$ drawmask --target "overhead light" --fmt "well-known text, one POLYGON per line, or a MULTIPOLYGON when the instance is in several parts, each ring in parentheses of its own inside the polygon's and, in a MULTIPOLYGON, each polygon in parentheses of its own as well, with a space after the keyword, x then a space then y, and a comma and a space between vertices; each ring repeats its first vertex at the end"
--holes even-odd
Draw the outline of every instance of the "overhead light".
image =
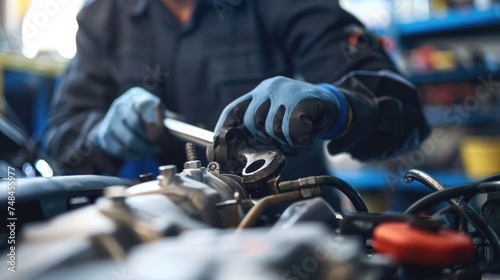
POLYGON ((72 58, 76 53, 76 44, 75 39, 78 28, 76 17, 82 6, 85 0, 74 0, 70 1, 62 0, 33 0, 31 5, 24 18, 22 28, 23 54, 31 59, 42 53, 55 53, 66 59, 72 58))

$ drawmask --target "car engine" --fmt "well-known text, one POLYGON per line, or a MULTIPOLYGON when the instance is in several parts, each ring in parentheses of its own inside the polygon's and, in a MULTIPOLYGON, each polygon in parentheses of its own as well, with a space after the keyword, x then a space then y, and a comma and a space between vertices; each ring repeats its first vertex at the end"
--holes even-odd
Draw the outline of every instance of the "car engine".
MULTIPOLYGON (((288 181, 281 180, 280 173, 286 163, 286 157, 279 149, 263 146, 248 145, 238 129, 226 129, 209 148, 210 163, 205 166, 198 160, 193 143, 186 144, 187 160, 182 171, 173 165, 159 166, 157 178, 147 173, 137 181, 107 176, 62 176, 50 178, 17 179, 16 186, 16 220, 3 211, 0 216, 8 225, 0 230, 3 263, 14 269, 0 272, 0 279, 115 279, 120 280, 143 279, 201 280, 224 279, 289 279, 500 279, 500 173, 476 182, 449 188, 425 172, 409 169, 404 178, 407 183, 418 181, 434 191, 413 204, 403 213, 370 213, 363 199, 354 188, 340 178, 329 176, 315 176, 288 181), (353 212, 338 210, 324 190, 329 188, 344 194, 352 202, 353 212), (468 204, 478 193, 488 193, 488 198, 478 211, 468 204)), ((7 177, 0 181, 2 210, 12 206, 7 194, 10 186, 7 177)))

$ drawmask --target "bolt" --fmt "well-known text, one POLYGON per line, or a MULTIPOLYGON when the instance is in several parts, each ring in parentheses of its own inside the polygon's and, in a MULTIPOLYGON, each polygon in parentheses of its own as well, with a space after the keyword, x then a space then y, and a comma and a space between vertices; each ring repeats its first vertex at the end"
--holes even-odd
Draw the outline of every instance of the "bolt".
POLYGON ((208 169, 210 173, 215 174, 219 174, 219 166, 216 162, 212 162, 208 164, 208 169))
POLYGON ((193 161, 189 161, 185 163, 184 164, 184 169, 197 169, 202 167, 201 161, 197 160, 193 161))
POLYGON ((171 178, 177 174, 177 166, 175 165, 166 165, 164 166, 160 166, 159 169, 159 175, 161 175, 166 178, 171 178))
POLYGON ((113 199, 114 198, 120 198, 125 196, 126 194, 126 187, 122 186, 111 186, 104 189, 104 193, 105 197, 113 199))
POLYGON ((304 188, 306 189, 301 189, 300 191, 302 198, 308 198, 312 196, 313 195, 313 191, 309 188, 304 188))
POLYGON ((105 188, 103 192, 105 197, 109 198, 112 202, 114 206, 125 206, 126 188, 125 186, 111 186, 106 188, 105 188))
POLYGON ((217 168, 217 164, 213 163, 210 163, 208 167, 209 170, 211 171, 215 171, 217 168))
POLYGON ((159 175, 157 176, 157 180, 158 180, 161 187, 167 187, 174 178, 177 173, 177 166, 175 165, 166 165, 164 166, 160 166, 159 169, 159 175))
POLYGON ((196 145, 193 143, 189 143, 191 142, 187 143, 186 142, 185 149, 188 163, 190 161, 194 161, 198 160, 196 149, 196 145))
POLYGON ((153 173, 148 173, 144 174, 140 174, 139 178, 140 182, 146 182, 154 180, 154 177, 153 173))
POLYGON ((162 175, 158 175, 157 178, 158 182, 159 180, 159 185, 162 187, 167 187, 169 183, 169 179, 165 177, 162 175))

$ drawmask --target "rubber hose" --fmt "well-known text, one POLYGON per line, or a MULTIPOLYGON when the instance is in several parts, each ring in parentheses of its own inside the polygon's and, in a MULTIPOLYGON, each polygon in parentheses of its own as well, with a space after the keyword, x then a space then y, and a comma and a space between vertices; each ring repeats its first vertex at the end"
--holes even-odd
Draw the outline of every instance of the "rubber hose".
POLYGON ((346 195, 353 205, 357 212, 368 212, 368 208, 360 195, 353 187, 346 182, 336 177, 328 176, 315 176, 316 182, 317 180, 317 185, 327 185, 339 190, 345 195, 346 195))

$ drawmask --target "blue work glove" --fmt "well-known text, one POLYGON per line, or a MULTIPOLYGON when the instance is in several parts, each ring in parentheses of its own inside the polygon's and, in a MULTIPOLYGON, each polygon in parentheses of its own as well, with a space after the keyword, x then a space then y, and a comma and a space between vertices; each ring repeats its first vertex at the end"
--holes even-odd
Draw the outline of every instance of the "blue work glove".
POLYGON ((264 81, 252 91, 235 100, 226 107, 220 117, 214 131, 215 135, 219 134, 223 127, 237 127, 243 124, 254 137, 263 142, 277 141, 281 145, 296 147, 311 144, 314 138, 325 140, 331 140, 340 135, 346 127, 349 116, 349 106, 342 93, 333 86, 327 84, 315 85, 283 77, 275 77, 264 81))
POLYGON ((162 124, 164 118, 160 99, 151 93, 141 88, 131 88, 112 103, 97 132, 97 142, 99 147, 106 153, 118 158, 127 159, 133 159, 142 156, 159 152, 162 148, 157 144, 166 130, 162 124))

